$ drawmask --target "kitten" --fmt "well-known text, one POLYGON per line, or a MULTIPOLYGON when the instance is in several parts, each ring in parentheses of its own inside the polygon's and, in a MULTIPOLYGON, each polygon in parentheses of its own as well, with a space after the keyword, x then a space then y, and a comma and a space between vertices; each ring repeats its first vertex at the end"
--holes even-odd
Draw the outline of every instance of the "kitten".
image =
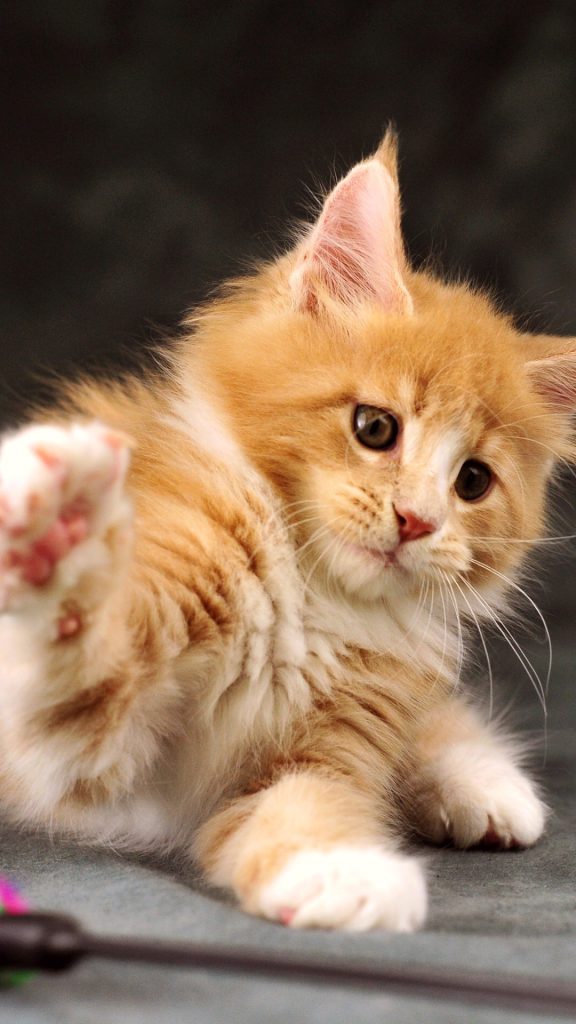
POLYGON ((403 853, 399 836, 413 829, 437 844, 531 846, 543 832, 546 811, 533 783, 521 769, 516 746, 482 720, 460 690, 463 627, 501 613, 521 562, 544 528, 545 487, 559 459, 574 456, 569 419, 576 401, 576 341, 524 336, 483 294, 409 268, 402 243, 394 140, 389 133, 374 157, 355 166, 327 198, 317 222, 288 254, 239 282, 189 320, 163 371, 138 381, 71 384, 58 409, 4 438, 0 451, 0 637, 0 795, 5 812, 14 820, 131 848, 181 848, 198 860, 210 882, 230 888, 246 910, 295 927, 413 930, 426 918, 426 888, 421 862, 403 853))

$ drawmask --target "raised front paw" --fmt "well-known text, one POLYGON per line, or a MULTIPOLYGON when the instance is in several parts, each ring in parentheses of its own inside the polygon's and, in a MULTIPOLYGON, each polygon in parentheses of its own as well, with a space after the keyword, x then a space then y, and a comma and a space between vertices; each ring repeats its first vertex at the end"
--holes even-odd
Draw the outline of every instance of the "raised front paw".
POLYGON ((539 839, 544 830, 546 809, 532 781, 502 752, 487 752, 479 745, 464 742, 447 748, 427 772, 417 795, 415 805, 415 822, 419 832, 434 843, 453 842, 457 847, 466 848, 477 846, 505 849, 531 846, 539 839))
POLYGON ((381 928, 396 932, 411 932, 423 924, 427 908, 426 886, 421 865, 414 859, 373 846, 354 846, 343 845, 325 849, 303 849, 293 854, 273 878, 244 900, 245 908, 252 912, 294 928, 319 928, 358 931, 381 928))
POLYGON ((114 539, 113 533, 127 528, 130 512, 122 489, 129 458, 126 439, 101 424, 91 423, 66 426, 34 425, 6 437, 0 447, 0 610, 18 610, 37 594, 48 591, 55 586, 67 592, 90 570, 103 565, 103 546, 109 548, 114 539))

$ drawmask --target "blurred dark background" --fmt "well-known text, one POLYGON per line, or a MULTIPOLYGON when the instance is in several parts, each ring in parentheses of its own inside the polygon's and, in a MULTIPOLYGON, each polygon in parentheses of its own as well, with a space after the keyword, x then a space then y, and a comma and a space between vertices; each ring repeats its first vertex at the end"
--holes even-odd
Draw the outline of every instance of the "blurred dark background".
MULTIPOLYGON (((248 0, 210 4, 179 0, 10 0, 5 4, 0 67, 2 167, 0 400, 3 420, 12 417, 37 387, 34 381, 42 367, 69 372, 80 366, 111 367, 138 363, 139 353, 223 276, 240 270, 246 258, 269 255, 286 241, 286 224, 306 212, 310 189, 328 182, 376 146, 389 119, 400 132, 406 237, 416 262, 433 252, 438 265, 489 285, 529 327, 576 333, 576 6, 575 2, 415 0, 291 0, 248 0)), ((545 601, 567 625, 575 607, 570 574, 558 569, 545 601)), ((574 530, 574 518, 564 505, 564 524, 574 530)))

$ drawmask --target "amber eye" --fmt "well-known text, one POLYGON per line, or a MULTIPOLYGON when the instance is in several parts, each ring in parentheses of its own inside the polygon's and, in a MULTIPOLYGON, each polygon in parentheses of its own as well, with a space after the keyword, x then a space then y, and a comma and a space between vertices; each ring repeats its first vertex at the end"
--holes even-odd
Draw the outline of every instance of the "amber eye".
POLYGON ((462 465, 455 482, 455 488, 456 492, 461 499, 465 501, 474 501, 486 495, 490 488, 493 481, 493 475, 489 467, 485 464, 479 461, 473 460, 468 460, 462 465))
POLYGON ((388 449, 394 446, 399 432, 399 424, 397 419, 390 413, 377 407, 366 405, 359 405, 354 409, 353 422, 353 428, 356 439, 363 445, 371 449, 382 450, 388 449))

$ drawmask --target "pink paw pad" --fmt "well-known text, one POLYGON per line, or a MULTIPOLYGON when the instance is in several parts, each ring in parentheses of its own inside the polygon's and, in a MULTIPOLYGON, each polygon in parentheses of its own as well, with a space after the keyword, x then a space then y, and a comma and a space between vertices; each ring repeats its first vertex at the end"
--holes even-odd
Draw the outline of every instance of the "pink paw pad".
POLYGON ((39 445, 35 445, 31 448, 37 456, 44 464, 48 468, 53 471, 55 475, 63 480, 66 476, 66 467, 61 457, 39 445))
MULTIPOLYGON (((103 543, 86 547, 87 562, 106 556, 108 526, 121 524, 130 514, 128 502, 122 494, 121 485, 128 467, 130 440, 106 426, 97 423, 68 425, 33 425, 0 440, 0 612, 19 605, 29 590, 52 589, 57 567, 67 561, 71 572, 62 572, 62 585, 67 587, 84 572, 82 554, 86 541, 92 536, 103 543)), ((57 634, 62 639, 76 635, 82 627, 79 615, 61 610, 57 634)))
POLYGON ((43 535, 34 542, 28 550, 9 552, 6 559, 9 568, 20 568, 24 580, 32 585, 40 586, 48 582, 56 565, 73 547, 87 536, 88 526, 86 515, 73 508, 64 511, 43 535))
POLYGON ((59 640, 67 640, 77 635, 82 630, 82 618, 80 612, 76 610, 70 609, 58 620, 57 624, 59 640))
POLYGON ((286 906, 279 908, 278 915, 280 922, 286 926, 290 926, 294 917, 296 913, 296 909, 291 907, 286 906))
POLYGON ((27 553, 11 551, 4 557, 3 567, 10 569, 20 569, 22 577, 25 581, 37 586, 40 586, 48 581, 53 572, 53 563, 44 556, 33 550, 27 553))

